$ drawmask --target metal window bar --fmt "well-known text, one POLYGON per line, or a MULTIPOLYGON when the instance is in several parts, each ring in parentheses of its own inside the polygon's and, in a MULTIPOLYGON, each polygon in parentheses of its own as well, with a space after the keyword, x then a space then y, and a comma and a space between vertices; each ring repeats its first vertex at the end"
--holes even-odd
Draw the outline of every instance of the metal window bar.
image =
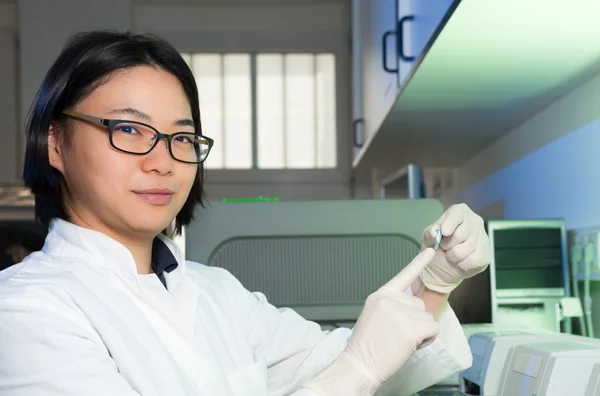
POLYGON ((227 119, 225 109, 226 109, 225 86, 224 53, 219 53, 220 85, 221 95, 221 145, 222 165, 222 169, 227 168, 226 143, 226 125, 227 119))
MULTIPOLYGON (((250 62, 251 104, 251 117, 252 165, 251 169, 258 169, 258 140, 257 77, 257 56, 261 53, 248 53, 250 62)), ((313 52, 312 57, 313 95, 314 117, 312 121, 315 132, 314 142, 313 142, 315 157, 313 167, 315 169, 319 168, 319 161, 318 118, 319 106, 317 72, 318 72, 318 57, 319 53, 313 52)), ((287 99, 286 78, 287 74, 286 61, 287 53, 276 53, 281 56, 282 68, 282 83, 283 109, 281 129, 282 133, 283 165, 283 169, 289 169, 287 150, 287 130, 286 126, 287 114, 287 99)), ((221 96, 222 137, 218 146, 222 154, 223 162, 222 169, 227 168, 226 159, 226 149, 225 138, 227 118, 225 112, 226 99, 224 94, 225 90, 225 76, 224 61, 225 53, 220 52, 219 54, 220 83, 222 95, 221 96)), ((190 68, 194 71, 194 55, 202 53, 185 53, 190 56, 190 68)))
POLYGON ((257 117, 257 63, 256 61, 257 57, 257 53, 250 53, 250 67, 251 89, 251 127, 252 157, 252 169, 258 169, 258 153, 257 142, 258 138, 257 133, 258 122, 257 117))
POLYGON ((314 112, 313 117, 314 139, 313 143, 314 153, 314 159, 313 168, 318 169, 319 167, 319 163, 318 158, 319 154, 318 145, 318 139, 319 133, 318 124, 319 106, 317 73, 317 58, 316 53, 312 53, 312 66, 313 88, 313 104, 314 112))
POLYGON ((282 72, 282 96, 283 100, 282 111, 282 123, 281 128, 283 136, 282 135, 283 164, 283 168, 286 169, 288 168, 287 143, 287 130, 286 126, 287 114, 287 101, 286 78, 287 71, 286 64, 286 60, 287 54, 281 54, 282 72))

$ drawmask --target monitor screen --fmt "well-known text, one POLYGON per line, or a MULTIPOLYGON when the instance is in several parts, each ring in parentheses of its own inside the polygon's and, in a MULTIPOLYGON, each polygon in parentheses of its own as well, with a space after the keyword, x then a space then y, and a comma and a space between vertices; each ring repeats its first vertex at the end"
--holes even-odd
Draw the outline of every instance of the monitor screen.
POLYGON ((449 302, 458 319, 461 324, 488 324, 492 323, 492 315, 493 307, 490 266, 484 272, 462 281, 462 282, 450 295, 449 302))
POLYGON ((533 289, 560 288, 564 287, 563 272, 562 229, 558 227, 531 227, 523 226, 518 228, 492 229, 496 275, 496 285, 498 289, 533 289))

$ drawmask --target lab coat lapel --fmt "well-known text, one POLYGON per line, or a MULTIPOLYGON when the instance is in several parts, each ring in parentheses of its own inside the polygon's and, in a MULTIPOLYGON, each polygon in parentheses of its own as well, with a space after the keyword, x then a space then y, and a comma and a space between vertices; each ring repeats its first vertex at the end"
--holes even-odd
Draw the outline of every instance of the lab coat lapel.
POLYGON ((185 278, 177 279, 177 283, 171 281, 173 278, 172 274, 167 274, 166 278, 168 287, 170 286, 170 293, 173 300, 177 307, 177 313, 180 325, 181 332, 190 340, 194 339, 196 322, 198 317, 198 309, 200 294, 199 288, 187 279, 185 278))
MULTIPOLYGON (((198 292, 185 281, 185 262, 179 260, 180 266, 172 278, 173 290, 178 290, 177 301, 164 293, 160 295, 168 300, 156 305, 156 293, 150 298, 151 293, 144 292, 130 252, 115 241, 97 232, 81 228, 61 220, 55 220, 43 250, 49 255, 71 263, 72 272, 80 281, 69 282, 69 292, 79 296, 78 303, 99 333, 118 367, 120 361, 127 363, 125 368, 133 378, 139 379, 142 374, 159 389, 166 386, 162 381, 172 382, 176 378, 188 384, 174 385, 172 390, 187 389, 180 394, 194 396, 229 396, 231 392, 226 381, 215 368, 215 360, 209 351, 198 351, 192 337, 185 336, 193 333, 193 322, 197 316, 194 310, 198 302, 198 292), (151 373, 133 373, 133 363, 144 357, 154 360, 151 373), (178 313, 176 308, 181 302, 183 307, 178 313)), ((141 367, 147 367, 144 362, 138 362, 141 367)), ((179 394, 169 391, 161 394, 179 394)), ((147 393, 153 395, 157 394, 155 390, 147 393)))
POLYGON ((187 265, 183 253, 172 240, 160 234, 159 237, 171 251, 178 263, 178 267, 173 271, 168 273, 164 273, 167 285, 169 297, 168 302, 174 304, 174 308, 177 313, 179 329, 184 336, 190 340, 194 340, 194 330, 197 318, 199 300, 200 292, 197 286, 192 283, 185 275, 187 270, 187 265))
MULTIPOLYGON (((139 393, 150 396, 158 396, 169 394, 194 395, 198 394, 198 388, 179 368, 167 347, 156 332, 147 330, 152 328, 152 323, 142 313, 137 305, 122 291, 135 286, 129 283, 123 288, 117 287, 108 297, 104 288, 107 278, 95 271, 88 271, 84 269, 73 273, 79 279, 68 283, 68 288, 73 295, 86 296, 77 300, 79 306, 98 333, 120 372, 139 393)), ((120 280, 109 279, 111 284, 120 280)), ((83 262, 75 264, 81 266, 83 262)))
POLYGON ((146 302, 139 301, 138 304, 151 325, 152 331, 156 333, 158 337, 182 370, 186 375, 186 377, 196 382, 199 390, 203 390, 202 394, 211 395, 227 395, 225 383, 215 368, 215 362, 209 351, 198 351, 197 344, 192 339, 185 337, 159 312, 152 307, 146 302))

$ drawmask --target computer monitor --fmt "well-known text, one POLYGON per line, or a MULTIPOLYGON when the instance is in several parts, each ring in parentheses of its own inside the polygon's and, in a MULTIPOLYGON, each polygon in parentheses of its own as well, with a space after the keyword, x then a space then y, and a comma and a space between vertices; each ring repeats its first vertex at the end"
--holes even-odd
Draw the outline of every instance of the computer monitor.
POLYGON ((529 297, 536 296, 561 297, 569 295, 569 287, 567 263, 566 233, 564 220, 549 220, 490 220, 487 224, 487 228, 493 253, 492 259, 496 272, 497 297, 502 298, 529 297))
POLYGON ((564 220, 530 219, 532 220, 491 220, 487 222, 487 231, 489 235, 492 251, 492 262, 495 269, 496 293, 495 325, 514 327, 517 323, 522 329, 547 330, 570 333, 572 329, 570 320, 564 320, 557 312, 563 298, 569 295, 569 274, 567 268, 566 234, 564 220))

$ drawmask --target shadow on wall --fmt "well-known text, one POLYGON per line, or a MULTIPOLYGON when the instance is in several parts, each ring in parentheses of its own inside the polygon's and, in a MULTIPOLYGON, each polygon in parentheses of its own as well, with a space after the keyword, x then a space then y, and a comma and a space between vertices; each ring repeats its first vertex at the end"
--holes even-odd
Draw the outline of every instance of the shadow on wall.
POLYGON ((490 220, 501 220, 505 219, 505 202, 503 199, 481 209, 476 211, 486 222, 490 220))

